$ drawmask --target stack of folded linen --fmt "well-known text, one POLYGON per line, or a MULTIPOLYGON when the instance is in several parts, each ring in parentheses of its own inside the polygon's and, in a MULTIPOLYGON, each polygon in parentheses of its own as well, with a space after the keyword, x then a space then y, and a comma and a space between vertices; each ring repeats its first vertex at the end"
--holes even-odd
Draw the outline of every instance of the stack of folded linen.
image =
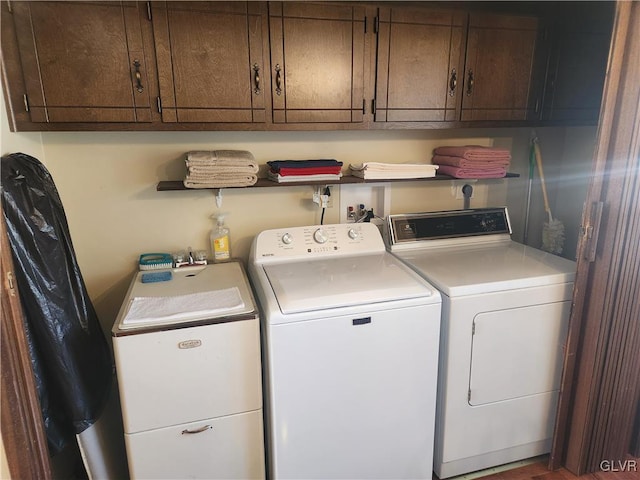
POLYGON ((186 188, 209 188, 240 187, 254 185, 257 181, 258 166, 251 152, 242 150, 218 150, 214 151, 192 151, 187 153, 185 161, 188 172, 183 183, 186 188))
POLYGON ((439 166, 431 164, 410 164, 402 163, 400 164, 390 163, 366 162, 361 164, 350 165, 351 174, 358 177, 366 179, 414 179, 434 177, 439 166))
POLYGON ((342 176, 341 169, 343 163, 333 159, 316 159, 312 160, 279 160, 266 162, 270 168, 268 174, 268 178, 273 181, 280 183, 314 181, 339 181, 342 176))
POLYGON ((434 150, 434 154, 432 162, 440 166, 439 173, 451 176, 455 178, 500 178, 505 177, 511 160, 511 155, 509 150, 497 148, 471 145, 472 146, 447 146, 439 147, 434 150))

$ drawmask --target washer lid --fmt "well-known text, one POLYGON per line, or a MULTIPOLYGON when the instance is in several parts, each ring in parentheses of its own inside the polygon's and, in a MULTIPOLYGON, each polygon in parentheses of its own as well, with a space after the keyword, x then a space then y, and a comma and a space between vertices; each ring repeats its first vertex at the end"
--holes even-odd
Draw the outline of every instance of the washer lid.
POLYGON ((419 248, 395 253, 408 263, 444 294, 450 297, 485 293, 571 282, 575 279, 575 262, 508 240, 488 244, 435 248, 419 248))
POLYGON ((289 314, 357 305, 362 305, 421 297, 429 298, 431 302, 439 302, 440 298, 432 287, 390 254, 384 252, 378 254, 368 255, 348 256, 265 265, 264 269, 283 314, 289 314))

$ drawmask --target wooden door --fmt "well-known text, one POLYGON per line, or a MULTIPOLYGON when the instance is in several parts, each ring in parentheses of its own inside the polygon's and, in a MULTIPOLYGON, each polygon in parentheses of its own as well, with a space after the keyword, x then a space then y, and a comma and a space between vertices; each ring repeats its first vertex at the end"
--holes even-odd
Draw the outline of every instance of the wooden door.
MULTIPOLYGON (((640 84, 640 2, 617 2, 615 20, 592 171, 592 177, 582 218, 582 235, 579 240, 573 311, 571 315, 556 430, 551 458, 553 469, 561 464, 577 475, 600 470, 603 466, 622 466, 631 443, 640 390, 640 261, 640 84)), ((631 478, 638 474, 627 464, 631 478)))
POLYGON ((148 75, 148 54, 143 43, 141 22, 144 14, 136 2, 28 2, 11 2, 11 14, 14 21, 25 86, 24 104, 32 122, 151 122, 149 83, 153 77, 148 75))
POLYGON ((464 60, 463 56, 467 16, 464 12, 455 11, 394 7, 380 9, 378 15, 376 87, 374 121, 381 122, 390 121, 459 121, 464 60))
POLYGON ((534 114, 537 97, 532 99, 532 90, 534 86, 534 68, 538 23, 537 17, 481 13, 471 13, 469 21, 461 120, 465 121, 480 120, 526 120, 534 114))
POLYGON ((30 347, 24 328, 24 318, 14 271, 11 249, 7 235, 4 211, 0 210, 1 295, 2 313, 0 320, 0 396, 2 403, 0 429, 2 433, 2 441, 7 460, 7 466, 12 478, 16 479, 29 478, 47 480, 53 478, 47 443, 47 438, 29 351, 30 347))
POLYGON ((263 41, 266 37, 266 4, 261 2, 177 2, 152 3, 152 15, 157 56, 160 93, 159 107, 164 122, 247 122, 265 122, 265 92, 269 91, 267 80, 268 67, 265 62, 267 56, 263 50, 263 41))
POLYGON ((329 122, 334 123, 359 123, 363 121, 364 99, 364 70, 365 8, 356 4, 328 5, 288 2, 269 2, 273 123, 329 122))

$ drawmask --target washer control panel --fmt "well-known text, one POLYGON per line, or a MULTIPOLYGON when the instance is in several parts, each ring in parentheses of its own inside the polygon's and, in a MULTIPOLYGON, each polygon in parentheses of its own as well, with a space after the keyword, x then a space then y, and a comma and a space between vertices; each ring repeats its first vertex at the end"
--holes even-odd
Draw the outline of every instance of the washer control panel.
POLYGON ((255 237, 253 248, 253 256, 257 259, 276 258, 280 259, 348 254, 384 252, 385 246, 378 227, 372 223, 319 225, 268 230, 262 232, 255 237))

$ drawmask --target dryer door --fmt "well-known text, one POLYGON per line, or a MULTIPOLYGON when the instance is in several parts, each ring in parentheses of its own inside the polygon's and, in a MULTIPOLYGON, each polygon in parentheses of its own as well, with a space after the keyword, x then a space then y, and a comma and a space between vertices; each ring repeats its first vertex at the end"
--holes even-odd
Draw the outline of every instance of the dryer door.
POLYGON ((475 406, 554 391, 558 389, 562 370, 563 349, 567 332, 570 305, 570 301, 565 301, 496 311, 479 313, 474 319, 469 390, 469 404, 475 406))

